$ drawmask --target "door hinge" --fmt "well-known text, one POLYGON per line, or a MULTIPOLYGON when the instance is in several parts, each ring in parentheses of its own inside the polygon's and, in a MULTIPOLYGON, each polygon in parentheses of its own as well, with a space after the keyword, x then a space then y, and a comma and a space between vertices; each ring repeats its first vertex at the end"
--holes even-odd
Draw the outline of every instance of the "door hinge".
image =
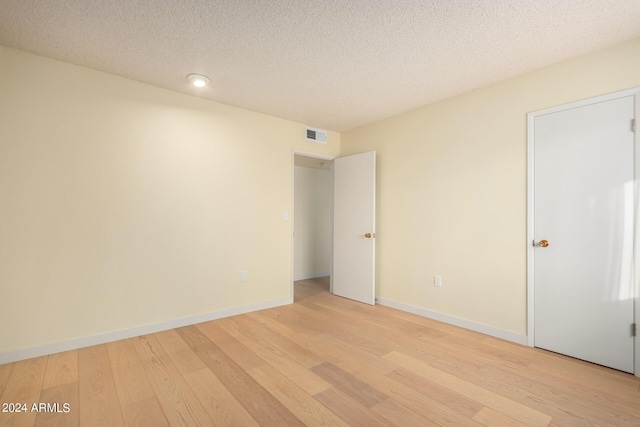
POLYGON ((636 323, 632 323, 631 326, 631 336, 634 337, 636 336, 636 323))
POLYGON ((636 120, 634 119, 632 119, 631 126, 632 132, 636 132, 636 120))

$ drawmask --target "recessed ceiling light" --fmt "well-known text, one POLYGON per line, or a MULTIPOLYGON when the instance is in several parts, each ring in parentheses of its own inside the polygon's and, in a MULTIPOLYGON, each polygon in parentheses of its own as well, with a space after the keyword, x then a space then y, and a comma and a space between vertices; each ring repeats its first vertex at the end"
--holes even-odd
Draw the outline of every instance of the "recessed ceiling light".
POLYGON ((193 85, 199 88, 201 88, 209 84, 211 80, 207 77, 203 75, 197 74, 188 74, 187 78, 193 85))

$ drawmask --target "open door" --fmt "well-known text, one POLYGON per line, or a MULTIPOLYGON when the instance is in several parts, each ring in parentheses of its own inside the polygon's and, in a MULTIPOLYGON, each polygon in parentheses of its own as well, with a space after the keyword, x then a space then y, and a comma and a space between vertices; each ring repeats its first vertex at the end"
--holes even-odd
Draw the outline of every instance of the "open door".
POLYGON ((375 152, 364 153, 334 159, 334 223, 333 256, 333 294, 373 305, 375 302, 375 152))

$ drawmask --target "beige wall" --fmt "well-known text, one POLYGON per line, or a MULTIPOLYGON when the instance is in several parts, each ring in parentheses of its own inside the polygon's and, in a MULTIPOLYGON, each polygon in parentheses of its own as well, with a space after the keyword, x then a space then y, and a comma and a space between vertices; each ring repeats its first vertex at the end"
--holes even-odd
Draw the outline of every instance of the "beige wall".
POLYGON ((333 190, 332 191, 333 179, 332 171, 328 170, 296 166, 294 171, 295 177, 295 219, 294 228, 295 232, 294 245, 294 276, 296 280, 329 275, 330 271, 331 246, 332 240, 333 190))
POLYGON ((291 221, 283 221, 283 211, 292 211, 292 148, 337 156, 340 148, 340 134, 329 133, 327 146, 312 144, 304 140, 304 125, 166 90, 0 46, 0 326, 0 353, 147 325, 291 296, 291 221), (248 282, 239 283, 239 270, 248 271, 248 282))
POLYGON ((519 334, 526 334, 526 148, 526 113, 541 109, 640 85, 640 38, 624 44, 571 60, 425 107, 342 134, 342 156, 376 149, 378 166, 377 261, 377 294, 383 298, 432 310, 519 334), (442 275, 443 285, 440 289, 433 286, 434 275, 442 275))

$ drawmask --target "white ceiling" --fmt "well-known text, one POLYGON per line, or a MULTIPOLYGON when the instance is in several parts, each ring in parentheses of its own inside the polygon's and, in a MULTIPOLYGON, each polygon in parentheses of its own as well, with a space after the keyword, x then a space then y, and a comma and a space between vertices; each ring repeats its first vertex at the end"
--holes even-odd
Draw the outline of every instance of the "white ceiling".
POLYGON ((319 158, 312 157, 296 154, 294 157, 294 165, 297 166, 317 169, 330 170, 332 165, 333 161, 319 158))
POLYGON ((350 129, 501 80, 640 36, 640 0, 324 0, 0 0, 0 44, 5 45, 151 84, 326 129, 340 131, 350 129), (199 93, 187 84, 186 74, 201 73, 211 77, 212 86, 199 93))

